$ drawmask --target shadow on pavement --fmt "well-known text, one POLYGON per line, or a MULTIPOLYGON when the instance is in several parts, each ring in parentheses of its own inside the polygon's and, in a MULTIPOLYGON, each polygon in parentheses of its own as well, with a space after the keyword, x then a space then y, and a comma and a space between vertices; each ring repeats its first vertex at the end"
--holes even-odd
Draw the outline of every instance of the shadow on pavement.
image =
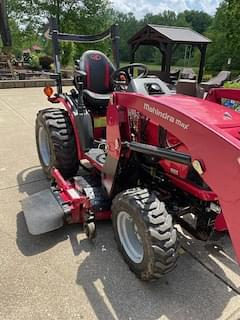
POLYGON ((209 241, 204 242, 194 238, 188 232, 184 230, 184 232, 179 233, 179 237, 182 247, 193 257, 203 265, 211 272, 214 274, 233 289, 240 294, 240 271, 239 264, 235 261, 235 256, 230 238, 227 232, 221 238, 216 241, 209 241))
POLYGON ((27 195, 31 195, 39 191, 48 187, 50 183, 46 178, 40 166, 34 166, 29 168, 28 168, 18 173, 17 178, 18 186, 20 194, 21 193, 26 193, 27 195))
POLYGON ((99 320, 131 319, 132 320, 153 320, 157 319, 186 320, 190 319, 199 320, 203 319, 214 320, 219 318, 230 299, 237 294, 231 290, 228 290, 227 286, 217 279, 213 274, 209 272, 186 252, 180 256, 178 266, 172 273, 157 281, 148 283, 138 280, 135 276, 129 269, 118 252, 114 239, 110 223, 103 223, 98 226, 98 236, 95 248, 91 249, 87 241, 82 243, 82 250, 91 252, 79 267, 76 279, 77 284, 83 287, 88 298, 99 320))
MULTIPOLYGON (((80 256, 82 252, 88 252, 87 256, 81 263, 77 271, 76 283, 83 288, 96 315, 98 320, 114 320, 118 319, 129 320, 153 320, 157 319, 186 320, 190 319, 199 320, 214 320, 220 318, 226 306, 232 298, 237 296, 236 292, 227 286, 220 278, 227 277, 224 271, 217 262, 214 271, 221 277, 216 277, 214 273, 204 268, 199 255, 197 260, 194 255, 186 252, 180 255, 178 266, 172 273, 155 282, 146 283, 137 279, 127 266, 118 252, 110 221, 97 222, 97 238, 93 243, 86 239, 78 240, 78 236, 82 233, 80 225, 69 225, 55 231, 39 236, 31 236, 27 229, 23 212, 18 212, 17 217, 17 237, 16 241, 19 249, 25 256, 31 256, 39 254, 53 247, 62 241, 69 240, 72 246, 73 256, 80 256)), ((39 167, 34 167, 20 173, 18 177, 20 184, 19 190, 30 195, 47 187, 49 183, 41 174, 39 167), (40 178, 37 182, 36 177, 40 178)), ((210 246, 203 247, 206 244, 197 245, 201 246, 193 250, 201 248, 206 256, 210 255, 219 258, 219 250, 210 246)), ((228 263, 228 268, 232 268, 233 261, 228 263)))
POLYGON ((50 249, 62 241, 70 241, 74 256, 80 256, 82 252, 89 254, 81 263, 76 274, 76 283, 83 288, 98 320, 104 320, 128 319, 135 320, 154 320, 158 319, 185 320, 191 319, 198 320, 213 320, 218 319, 231 299, 237 295, 231 290, 211 273, 204 268, 186 252, 181 254, 177 268, 170 274, 155 282, 146 283, 139 280, 128 268, 117 249, 110 221, 97 222, 97 239, 92 243, 86 238, 78 241, 77 236, 82 233, 80 225, 70 225, 53 232, 39 236, 33 236, 28 233, 22 211, 17 216, 17 244, 22 253, 27 256, 36 255, 50 249))
POLYGON ((22 254, 26 256, 33 256, 50 249, 60 242, 68 239, 66 231, 62 228, 55 231, 47 233, 42 235, 36 236, 31 235, 28 230, 26 224, 23 212, 18 212, 16 219, 17 228, 16 241, 17 245, 22 254))

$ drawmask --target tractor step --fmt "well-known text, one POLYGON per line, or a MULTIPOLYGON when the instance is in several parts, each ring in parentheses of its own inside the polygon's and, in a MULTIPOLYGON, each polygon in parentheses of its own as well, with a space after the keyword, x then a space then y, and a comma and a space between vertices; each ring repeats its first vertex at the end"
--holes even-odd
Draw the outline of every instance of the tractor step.
POLYGON ((111 204, 111 202, 105 190, 102 188, 101 183, 101 177, 98 175, 92 176, 94 175, 87 175, 83 176, 78 176, 74 177, 75 185, 77 190, 86 195, 90 200, 92 207, 93 212, 106 211, 110 210, 111 204))
POLYGON ((52 193, 51 190, 47 189, 34 194, 30 196, 22 201, 22 206, 26 222, 29 232, 33 235, 38 235, 42 234, 58 229, 63 226, 64 222, 64 212, 63 210, 52 193))

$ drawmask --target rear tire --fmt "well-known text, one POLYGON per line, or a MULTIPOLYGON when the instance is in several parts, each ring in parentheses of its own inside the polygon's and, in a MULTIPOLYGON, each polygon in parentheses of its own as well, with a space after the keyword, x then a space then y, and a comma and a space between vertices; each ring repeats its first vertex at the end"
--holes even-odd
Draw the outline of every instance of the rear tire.
POLYGON ((171 271, 175 268, 178 256, 178 244, 176 230, 173 228, 171 215, 166 211, 164 203, 159 201, 155 194, 151 193, 146 189, 134 188, 125 191, 119 194, 114 198, 112 208, 112 219, 115 236, 118 247, 129 267, 140 279, 145 280, 157 279, 171 271))
POLYGON ((64 178, 68 178, 76 175, 79 167, 79 162, 77 156, 76 144, 73 129, 69 117, 66 111, 62 109, 52 108, 48 108, 38 112, 37 116, 35 129, 36 137, 36 142, 39 159, 44 172, 47 177, 51 179, 51 169, 54 167, 60 171, 64 178))

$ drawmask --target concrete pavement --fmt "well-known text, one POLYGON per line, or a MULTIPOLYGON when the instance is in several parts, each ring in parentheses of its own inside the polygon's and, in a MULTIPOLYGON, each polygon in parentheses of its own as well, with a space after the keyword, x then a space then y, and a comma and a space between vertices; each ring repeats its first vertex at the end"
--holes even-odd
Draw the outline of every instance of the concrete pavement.
POLYGON ((157 320, 187 320, 240 319, 240 270, 234 259, 230 241, 226 236, 216 245, 196 241, 186 234, 181 237, 184 248, 175 271, 157 282, 145 283, 138 280, 129 270, 117 250, 110 222, 101 222, 97 225, 98 233, 95 243, 90 244, 82 232, 81 225, 69 226, 42 236, 31 236, 27 231, 20 202, 26 196, 47 188, 48 184, 42 173, 36 153, 34 131, 35 116, 38 109, 49 106, 40 88, 31 88, 27 89, 12 89, 0 90, 0 289, 0 320, 58 319, 115 320, 157 320))

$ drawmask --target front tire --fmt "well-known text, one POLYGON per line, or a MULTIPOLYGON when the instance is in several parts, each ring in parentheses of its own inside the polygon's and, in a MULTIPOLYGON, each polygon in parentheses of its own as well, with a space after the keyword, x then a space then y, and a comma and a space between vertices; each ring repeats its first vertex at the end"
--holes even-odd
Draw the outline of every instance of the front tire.
POLYGON ((114 233, 118 247, 129 267, 140 279, 145 280, 157 279, 171 271, 175 268, 178 256, 178 245, 176 231, 173 227, 171 215, 166 211, 164 203, 159 201, 155 194, 151 193, 146 189, 134 188, 125 191, 119 194, 114 198, 112 208, 112 217, 114 233))
POLYGON ((37 116, 35 129, 36 137, 36 142, 39 159, 44 172, 47 177, 51 179, 51 169, 54 167, 60 171, 64 178, 69 178, 77 174, 79 163, 77 156, 76 144, 73 129, 69 117, 66 111, 62 109, 52 108, 48 108, 38 112, 37 116))

